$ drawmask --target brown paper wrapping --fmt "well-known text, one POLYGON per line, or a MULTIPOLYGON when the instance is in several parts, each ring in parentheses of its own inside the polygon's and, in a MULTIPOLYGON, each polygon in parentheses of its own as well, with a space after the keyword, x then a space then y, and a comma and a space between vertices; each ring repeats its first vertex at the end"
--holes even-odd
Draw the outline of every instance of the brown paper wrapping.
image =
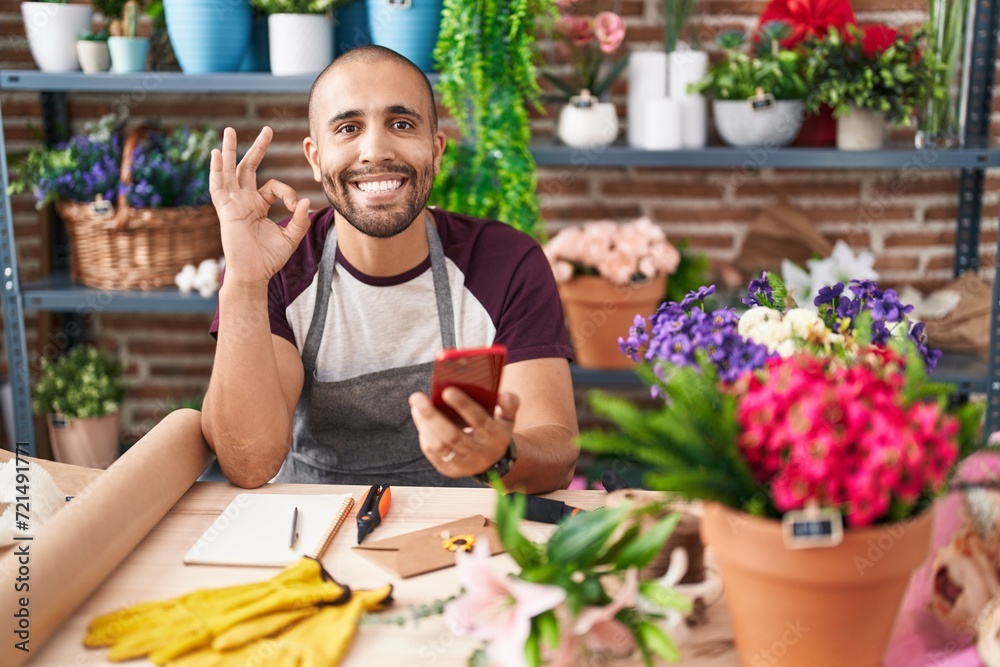
POLYGON ((38 651, 60 625, 123 561, 198 478, 212 459, 201 433, 199 413, 191 409, 172 412, 108 469, 64 488, 68 493, 75 487, 75 498, 35 532, 33 540, 20 543, 27 551, 28 591, 17 591, 20 564, 17 546, 0 559, 0 666, 17 667, 38 651), (16 648, 21 597, 27 598, 29 618, 29 653, 16 648))
POLYGON ((985 362, 989 357, 989 338, 990 330, 992 285, 988 280, 969 272, 941 288, 958 292, 960 298, 958 306, 943 318, 934 320, 926 319, 926 331, 929 343, 932 347, 955 351, 963 351, 976 352, 985 362))
POLYGON ((733 265, 740 275, 732 278, 733 286, 744 286, 750 276, 757 277, 763 271, 780 272, 781 260, 786 258, 804 268, 807 259, 830 256, 834 245, 817 230, 806 212, 782 200, 768 206, 759 213, 752 223, 744 239, 733 265))

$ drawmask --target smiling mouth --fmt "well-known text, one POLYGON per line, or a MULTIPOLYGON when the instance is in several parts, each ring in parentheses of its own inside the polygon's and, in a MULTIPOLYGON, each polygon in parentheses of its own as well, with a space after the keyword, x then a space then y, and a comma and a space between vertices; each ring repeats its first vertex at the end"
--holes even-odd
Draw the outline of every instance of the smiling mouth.
POLYGON ((367 194, 381 194, 390 193, 399 189, 405 184, 407 179, 403 178, 396 178, 394 179, 386 179, 374 181, 355 181, 351 183, 354 187, 367 194))

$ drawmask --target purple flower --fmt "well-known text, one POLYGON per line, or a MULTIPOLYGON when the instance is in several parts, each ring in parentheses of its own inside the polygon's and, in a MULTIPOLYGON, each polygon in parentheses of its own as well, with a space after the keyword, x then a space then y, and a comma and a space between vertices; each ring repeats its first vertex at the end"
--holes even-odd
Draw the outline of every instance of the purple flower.
POLYGON ((828 287, 821 287, 818 293, 814 300, 814 305, 820 307, 825 304, 832 304, 838 302, 844 290, 844 283, 836 283, 835 285, 828 287))

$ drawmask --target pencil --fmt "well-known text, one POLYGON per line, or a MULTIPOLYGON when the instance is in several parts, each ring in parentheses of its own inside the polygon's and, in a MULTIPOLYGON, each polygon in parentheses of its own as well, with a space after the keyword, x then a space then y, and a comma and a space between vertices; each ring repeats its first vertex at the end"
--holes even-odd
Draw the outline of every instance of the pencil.
POLYGON ((293 516, 291 530, 290 543, 289 548, 294 550, 298 536, 297 527, 298 511, 298 507, 294 507, 293 516))

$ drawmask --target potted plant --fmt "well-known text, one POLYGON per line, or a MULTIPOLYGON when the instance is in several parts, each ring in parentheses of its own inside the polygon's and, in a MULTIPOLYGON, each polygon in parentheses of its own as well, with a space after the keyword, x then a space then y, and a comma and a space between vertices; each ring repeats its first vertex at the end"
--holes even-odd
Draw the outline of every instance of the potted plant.
POLYGON ((917 148, 940 147, 961 147, 965 138, 965 115, 964 106, 968 93, 972 35, 971 30, 970 12, 974 11, 974 4, 969 0, 930 0, 928 4, 928 45, 941 65, 937 74, 943 94, 930 100, 920 115, 920 127, 916 137, 917 148))
MULTIPOLYGON (((660 507, 631 502, 578 514, 563 520, 546 543, 531 542, 522 532, 520 525, 525 513, 525 497, 500 497, 496 511, 497 532, 504 547, 517 566, 517 572, 504 576, 495 572, 488 561, 491 550, 483 537, 456 551, 456 571, 463 590, 444 604, 448 626, 461 635, 471 635, 484 643, 469 659, 469 665, 613 665, 638 653, 648 665, 655 657, 673 662, 679 660, 678 641, 683 635, 683 613, 691 609, 691 602, 684 594, 659 580, 639 581, 639 571, 656 557, 677 524, 680 515, 672 514, 654 521, 642 521, 659 512, 660 507)), ((684 573, 667 573, 676 580, 684 573)))
POLYGON ((939 99, 945 94, 939 73, 942 67, 934 54, 925 44, 926 31, 922 29, 908 37, 887 26, 866 26, 863 30, 850 24, 843 33, 832 28, 823 40, 812 38, 804 43, 807 76, 812 83, 806 103, 809 109, 815 111, 823 104, 829 105, 838 121, 838 148, 845 150, 872 150, 884 146, 887 123, 896 126, 908 124, 915 111, 923 108, 930 99, 939 99))
MULTIPOLYGON (((430 72, 435 63, 435 51, 444 17, 445 0, 366 0, 368 23, 372 43, 387 47, 405 56, 425 72, 430 72)), ((527 1, 521 0, 522 6, 527 1)))
POLYGON ((794 140, 802 124, 804 102, 808 89, 803 59, 797 51, 783 49, 779 42, 790 34, 790 27, 782 22, 774 21, 763 26, 755 42, 755 54, 746 53, 744 33, 733 31, 723 32, 718 38, 718 43, 725 51, 724 59, 711 68, 706 78, 692 86, 692 90, 712 97, 715 126, 721 137, 728 144, 739 147, 770 146, 786 146, 794 140))
POLYGON ((323 70, 334 59, 333 26, 328 15, 328 11, 345 0, 250 0, 253 6, 268 15, 268 25, 269 53, 271 73, 275 75, 293 75, 316 74, 323 70))
MULTIPOLYGON (((831 27, 842 31, 847 25, 856 23, 854 10, 849 0, 771 0, 761 14, 758 21, 758 27, 777 19, 791 26, 791 34, 781 40, 781 46, 785 49, 797 49, 803 41, 812 36, 821 38, 826 35, 831 27)), ((832 147, 836 145, 836 121, 829 106, 821 105, 816 113, 808 111, 793 146, 824 147, 832 147)))
POLYGON ((89 5, 67 4, 67 0, 44 0, 37 2, 21 2, 21 10, 30 51, 37 66, 42 72, 66 72, 80 70, 80 65, 75 46, 78 34, 91 29, 93 7, 89 5))
POLYGON ((619 125, 616 107, 612 102, 602 101, 610 87, 628 64, 628 51, 614 58, 624 40, 626 29, 624 19, 614 12, 602 11, 595 14, 577 13, 565 5, 554 26, 554 35, 557 39, 556 53, 569 62, 570 76, 565 80, 551 71, 543 70, 542 75, 560 91, 556 98, 564 101, 557 124, 557 135, 564 144, 580 148, 602 147, 613 143, 618 135, 619 125))
POLYGON ((110 53, 108 46, 108 33, 101 31, 97 32, 85 31, 78 36, 76 47, 77 53, 82 70, 86 73, 104 72, 108 70, 111 64, 110 53))
POLYGON ((558 285, 574 350, 576 363, 582 367, 604 369, 627 368, 632 365, 630 360, 617 352, 617 339, 633 321, 636 312, 651 314, 666 293, 667 277, 677 271, 681 258, 679 251, 668 241, 664 232, 647 218, 642 218, 622 224, 611 221, 599 221, 560 230, 544 248, 558 285))
POLYGON ((111 70, 116 73, 131 73, 145 71, 149 42, 149 38, 138 36, 141 6, 139 0, 94 0, 94 8, 100 12, 108 22, 107 28, 109 35, 108 44, 111 56, 111 70))
MULTIPOLYGON (((249 0, 163 0, 163 13, 170 42, 182 71, 189 74, 237 71, 242 63, 251 39, 253 14, 249 0)), ((289 49, 298 42, 292 41, 284 46, 289 49)))
POLYGON ((95 123, 85 124, 83 132, 54 147, 33 149, 15 165, 16 179, 11 182, 9 193, 32 189, 37 208, 54 202, 67 227, 71 252, 71 277, 77 282, 102 289, 148 289, 172 284, 181 267, 223 255, 217 217, 209 200, 208 173, 210 151, 218 145, 217 131, 179 128, 167 133, 144 125, 131 128, 127 133, 112 114, 95 123))
POLYGON ((661 405, 641 410, 626 400, 592 392, 592 409, 615 423, 613 431, 583 433, 582 448, 632 458, 648 468, 644 480, 651 488, 706 502, 701 535, 718 557, 741 663, 750 664, 793 624, 808 630, 783 643, 783 666, 879 665, 910 575, 929 551, 933 500, 944 490, 954 465, 979 446, 982 406, 952 406, 947 400, 954 387, 928 380, 941 352, 927 348, 923 325, 910 322, 894 291, 862 279, 822 289, 814 300, 818 313, 794 307, 777 277, 766 274, 750 284, 749 310, 741 314, 730 308, 706 309, 704 304, 714 287, 702 288, 678 302, 664 303, 652 318, 639 318, 620 343, 661 405))
POLYGON ((517 2, 478 3, 465 0, 446 0, 435 55, 440 75, 436 88, 441 102, 458 126, 461 142, 450 141, 442 159, 441 171, 435 181, 431 203, 442 208, 478 217, 501 220, 538 238, 542 237, 544 230, 538 206, 536 166, 531 151, 531 131, 527 105, 533 105, 540 110, 535 45, 539 17, 551 6, 547 0, 525 0, 517 2), (478 25, 480 29, 468 32, 468 25, 478 25))
POLYGON ((89 345, 73 347, 54 362, 43 358, 40 373, 33 390, 33 406, 37 414, 46 414, 53 453, 57 461, 94 468, 107 468, 117 456, 119 447, 120 409, 127 390, 123 380, 123 365, 111 354, 89 345))

